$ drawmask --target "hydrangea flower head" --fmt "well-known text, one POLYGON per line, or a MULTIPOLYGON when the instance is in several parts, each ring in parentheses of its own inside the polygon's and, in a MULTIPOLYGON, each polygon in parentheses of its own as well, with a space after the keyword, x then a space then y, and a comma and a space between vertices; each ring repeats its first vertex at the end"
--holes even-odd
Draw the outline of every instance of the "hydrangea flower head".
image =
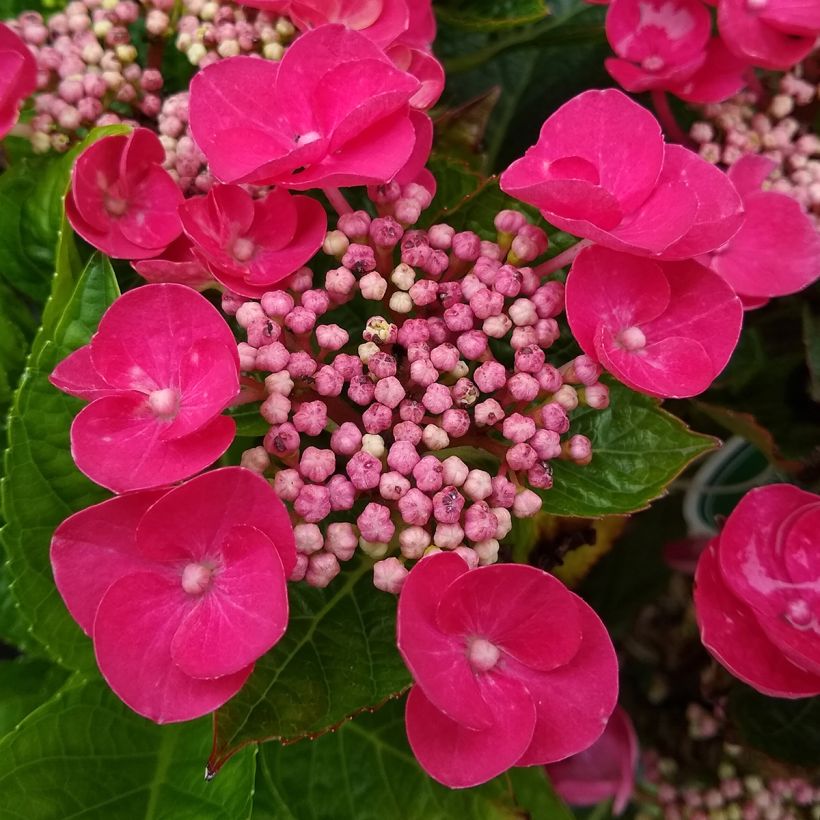
POLYGON ((571 328, 582 349, 623 382, 634 389, 660 397, 685 397, 695 395, 706 389, 727 364, 739 338, 743 314, 741 302, 722 279, 694 261, 662 263, 594 246, 585 249, 576 257, 566 284, 567 317, 571 328))
POLYGON ((420 560, 406 579, 399 598, 397 632, 399 649, 416 682, 408 696, 406 711, 407 732, 411 747, 425 771, 443 784, 459 788, 477 785, 516 765, 524 766, 552 762, 584 750, 600 737, 617 700, 617 659, 606 629, 590 607, 549 574, 528 565, 501 564, 470 570, 460 556, 441 552, 420 560))
POLYGON ((631 720, 623 708, 618 706, 612 714, 602 736, 587 749, 571 757, 546 766, 550 779, 558 794, 568 803, 579 806, 593 805, 608 799, 613 798, 612 810, 617 816, 625 810, 634 790, 636 769, 639 749, 637 736, 631 720))
POLYGON ((114 692, 134 711, 159 723, 191 720, 219 707, 242 687, 256 660, 282 637, 288 622, 286 579, 295 561, 292 531, 285 508, 265 480, 242 468, 224 468, 207 473, 169 491, 149 490, 116 497, 74 514, 58 527, 51 544, 51 558, 56 584, 72 616, 93 640, 98 666, 114 692))
POLYGON ((234 292, 247 296, 260 296, 274 284, 302 267, 322 245, 327 227, 326 213, 318 201, 306 196, 293 196, 285 189, 274 189, 256 200, 240 186, 216 184, 206 196, 188 199, 180 209, 184 229, 194 246, 194 253, 222 284, 234 292))
POLYGON ((162 166, 166 153, 157 136, 146 128, 137 128, 131 134, 104 137, 84 150, 75 163, 72 173, 71 187, 66 199, 66 214, 74 230, 95 247, 114 258, 143 259, 158 255, 182 232, 182 226, 176 209, 184 198, 175 181, 162 166))
POLYGON ((336 25, 325 25, 301 35, 288 50, 280 63, 241 57, 221 61, 200 71, 191 83, 190 120, 193 136, 218 179, 227 182, 275 183, 302 190, 316 187, 379 184, 391 180, 405 168, 420 140, 428 148, 407 172, 412 178, 425 163, 432 133, 427 116, 410 110, 410 100, 419 89, 419 80, 396 68, 376 45, 363 35, 336 25))
POLYGON ((820 596, 817 582, 820 575, 820 559, 817 548, 817 534, 820 523, 820 496, 789 485, 777 484, 756 488, 745 495, 728 518, 722 531, 701 555, 695 577, 695 606, 703 644, 731 673, 763 693, 774 697, 795 698, 820 695, 820 596))
POLYGON ((153 284, 132 290, 119 297, 104 315, 90 343, 71 354, 52 372, 51 383, 65 392, 91 401, 75 418, 71 428, 72 455, 79 469, 95 482, 117 492, 160 486, 184 479, 208 466, 228 448, 236 430, 234 420, 220 415, 239 393, 239 363, 235 340, 226 322, 204 297, 188 287, 175 284, 153 284))
POLYGON ((6 135, 17 121, 21 101, 33 93, 36 87, 37 63, 26 45, 14 31, 4 24, 0 22, 0 138, 6 135))

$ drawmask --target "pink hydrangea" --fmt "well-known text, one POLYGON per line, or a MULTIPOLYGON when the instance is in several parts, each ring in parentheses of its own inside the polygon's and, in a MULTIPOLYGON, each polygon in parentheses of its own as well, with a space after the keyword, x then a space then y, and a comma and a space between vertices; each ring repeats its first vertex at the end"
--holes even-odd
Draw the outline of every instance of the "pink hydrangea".
POLYGON ((414 753, 426 772, 446 786, 459 788, 477 785, 516 765, 525 766, 552 762, 582 751, 599 738, 617 701, 617 658, 603 624, 589 606, 550 575, 529 565, 505 564, 471 569, 456 553, 439 553, 420 560, 404 581, 398 605, 398 646, 415 680, 406 705, 407 735, 414 753))
POLYGON ((790 68, 802 60, 811 52, 820 33, 820 5, 813 0, 727 0, 718 0, 718 28, 723 39, 734 54, 758 66, 777 70, 790 68))
POLYGON ((157 136, 147 129, 139 128, 129 134, 104 137, 84 150, 74 165, 70 190, 66 198, 66 214, 74 230, 95 247, 112 257, 130 259, 143 259, 158 255, 181 233, 182 227, 177 210, 184 197, 170 174, 162 168, 165 152, 157 136))
POLYGON ((71 427, 71 451, 78 468, 97 483, 117 492, 161 486, 187 478, 211 464, 228 448, 235 434, 235 421, 220 414, 239 394, 239 360, 234 336, 225 321, 203 296, 191 289, 178 284, 154 284, 132 290, 119 297, 105 313, 90 343, 75 351, 55 368, 50 381, 62 391, 92 402, 78 413, 71 427))
POLYGON ((594 246, 585 249, 576 257, 566 284, 566 307, 568 322, 581 348, 623 382, 634 389, 659 397, 689 397, 706 390, 728 362, 738 340, 742 323, 742 306, 730 287, 719 277, 694 261, 660 263, 594 246))
POLYGON ((722 102, 740 91, 745 87, 750 68, 748 61, 731 53, 719 36, 712 36, 706 48, 705 58, 699 67, 685 79, 670 83, 665 89, 686 101, 703 104, 722 102))
POLYGON ((281 638, 288 623, 287 578, 296 562, 293 534, 286 509, 265 480, 244 468, 230 467, 209 472, 169 491, 149 490, 119 496, 76 513, 59 525, 51 542, 51 559, 56 585, 74 619, 93 640, 98 666, 111 688, 131 709, 158 723, 190 720, 217 709, 239 690, 253 669, 254 662, 281 638))
POLYGON ((280 63, 244 57, 223 60, 200 71, 191 82, 190 119, 192 133, 216 177, 227 182, 275 183, 302 190, 316 187, 382 184, 403 171, 411 178, 419 172, 427 158, 432 131, 428 116, 410 109, 410 99, 419 91, 419 80, 396 68, 371 39, 337 25, 325 25, 301 35, 288 50, 280 63))
POLYGON ((178 283, 199 290, 206 289, 214 284, 215 279, 194 254, 191 241, 183 234, 173 241, 159 256, 133 262, 132 267, 149 283, 178 283))
POLYGON ((318 201, 306 196, 294 196, 284 189, 273 189, 263 197, 256 199, 239 186, 216 184, 206 196, 189 198, 179 210, 184 229, 193 244, 193 253, 227 289, 245 296, 260 296, 274 284, 292 274, 306 263, 322 245, 327 230, 327 219, 324 209, 318 201))
POLYGON ((33 93, 36 87, 37 71, 36 61, 26 45, 14 31, 0 22, 0 139, 8 133, 17 121, 21 101, 33 93))
POLYGON ((731 240, 702 261, 720 275, 743 297, 765 298, 789 294, 802 290, 820 277, 820 236, 811 220, 794 199, 785 194, 760 189, 776 164, 773 160, 759 155, 747 155, 732 165, 727 173, 742 197, 745 211, 745 222, 731 240))
POLYGON ((695 606, 703 644, 732 674, 769 696, 792 698, 820 695, 820 592, 817 581, 820 570, 817 535, 820 524, 820 496, 789 485, 777 484, 753 489, 743 497, 726 522, 722 532, 701 555, 695 577, 695 606))
POLYGON ((639 749, 637 736, 631 720, 625 711, 619 705, 612 714, 602 736, 587 749, 567 759, 551 764, 546 767, 555 790, 568 803, 579 806, 593 805, 608 799, 613 799, 612 809, 614 814, 619 815, 625 810, 634 790, 636 769, 639 749))
POLYGON ((559 108, 543 125, 538 142, 501 175, 501 186, 508 194, 538 207, 546 220, 561 229, 614 249, 669 259, 684 259, 719 246, 735 235, 742 221, 741 199, 726 176, 693 153, 679 146, 665 146, 659 122, 646 110, 617 90, 586 91, 559 108))

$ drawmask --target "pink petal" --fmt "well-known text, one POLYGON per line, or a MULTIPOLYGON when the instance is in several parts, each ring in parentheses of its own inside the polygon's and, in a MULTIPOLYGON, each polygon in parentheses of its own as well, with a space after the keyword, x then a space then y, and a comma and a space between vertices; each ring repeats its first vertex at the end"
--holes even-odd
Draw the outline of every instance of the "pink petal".
POLYGON ((782 653, 766 636, 751 610, 727 586, 721 573, 717 555, 717 539, 701 555, 695 577, 694 601, 703 644, 718 661, 734 675, 763 693, 775 697, 796 698, 820 694, 820 676, 809 673, 789 662, 782 653))
POLYGON ((466 659, 466 640, 461 636, 453 636, 443 633, 436 622, 436 609, 452 582, 468 571, 465 562, 454 553, 440 553, 425 558, 414 567, 405 581, 399 599, 397 622, 397 639, 398 647, 412 675, 435 706, 430 708, 444 713, 449 719, 472 729, 489 729, 493 723, 491 705, 483 701, 477 680, 466 659))
POLYGON ((147 408, 147 399, 142 393, 124 393, 114 396, 107 396, 96 400, 80 411, 71 426, 71 443, 72 455, 78 468, 93 481, 115 492, 124 492, 170 484, 195 474, 211 464, 225 452, 235 436, 235 422, 227 417, 219 416, 189 435, 180 438, 164 440, 162 436, 166 424, 156 419, 147 408))
POLYGON ((696 154, 677 145, 670 145, 666 147, 665 161, 660 180, 683 181, 694 195, 697 202, 697 212, 691 228, 679 239, 661 253, 661 259, 688 259, 719 247, 731 239, 737 232, 744 220, 741 198, 728 176, 715 166, 707 162, 696 154))
POLYGON ((89 401, 103 396, 115 394, 119 391, 107 384, 93 366, 91 359, 91 351, 90 344, 86 344, 71 353, 57 365, 50 375, 49 380, 53 385, 63 392, 89 401))
POLYGON ((139 548, 146 557, 161 562, 185 562, 206 560, 228 540, 234 527, 244 525, 256 527, 276 545, 286 577, 292 571, 296 560, 293 530, 287 510, 264 478, 243 468, 227 467, 209 471, 174 489, 142 519, 137 536, 139 548))
POLYGON ((163 490, 152 490, 115 497, 77 512, 62 522, 56 530, 51 542, 50 557, 56 585, 71 615, 87 634, 91 633, 97 608, 103 595, 113 582, 126 575, 153 568, 137 553, 135 537, 136 528, 144 512, 164 494, 163 490))
POLYGON ((554 762, 586 749, 600 737, 617 702, 618 690, 618 672, 617 657, 606 629, 594 611, 581 599, 575 596, 581 619, 583 638, 579 651, 567 665, 549 672, 540 672, 523 666, 510 659, 508 675, 516 677, 526 686, 536 706, 537 720, 532 742, 517 764, 524 766, 554 762))
POLYGON ((517 564, 497 564, 458 576, 448 587, 437 608, 436 621, 443 632, 455 636, 476 636, 486 639, 523 664, 532 668, 547 671, 566 664, 577 652, 582 640, 580 617, 572 594, 556 578, 534 567, 517 564))
POLYGON ((425 167, 429 159, 434 137, 434 129, 432 120, 426 113, 412 109, 409 113, 410 122, 415 132, 413 149, 409 157, 400 169, 395 175, 394 180, 401 185, 414 182, 426 188, 431 194, 431 198, 435 196, 436 182, 431 172, 425 167))
POLYGON ((142 572, 119 579, 106 592, 99 606, 94 624, 94 645, 99 668, 111 688, 134 711, 158 723, 164 723, 190 720, 215 710, 238 692, 252 670, 252 665, 234 674, 210 680, 195 679, 183 673, 174 663, 171 656, 172 639, 190 605, 180 584, 157 574, 142 572))
POLYGON ((813 583, 820 575, 820 552, 817 548, 817 534, 820 530, 820 498, 816 497, 814 503, 807 504, 786 517, 778 531, 777 540, 782 549, 782 556, 789 578, 796 583, 813 583))
POLYGON ((746 154, 728 168, 728 176, 744 200, 750 195, 760 192, 762 185, 778 165, 773 159, 757 154, 746 154))
POLYGON ((795 200, 783 194, 772 192, 759 192, 745 197, 745 221, 733 238, 713 255, 710 267, 724 278, 737 291, 750 296, 766 297, 786 295, 800 291, 820 277, 820 237, 809 219, 795 200))
POLYGON ((820 31, 820 6, 813 0, 774 0, 774 2, 768 3, 758 12, 760 19, 775 28, 788 34, 803 35, 810 37, 816 37, 820 31))
POLYGON ((219 312, 200 294, 185 286, 170 283, 143 286, 127 292, 118 298, 106 312, 92 343, 92 358, 95 367, 109 384, 127 390, 140 390, 147 393, 157 389, 179 386, 179 366, 196 339, 210 339, 229 347, 236 344, 232 332, 219 312))
POLYGON ((451 788, 467 788, 487 781, 516 764, 530 743, 536 718, 532 700, 520 684, 501 675, 485 675, 482 687, 493 721, 487 729, 474 730, 454 721, 432 703, 418 684, 409 691, 406 707, 406 726, 408 739, 414 754, 424 770, 434 779, 451 788))
POLYGON ((210 589, 202 594, 185 616, 172 641, 171 652, 174 662, 185 674, 198 678, 214 678, 238 672, 270 649, 284 635, 288 620, 288 604, 286 578, 278 552, 270 539, 255 527, 240 525, 232 528, 221 548, 221 563, 210 589))
POLYGON ((150 283, 177 283, 198 290, 203 290, 215 281, 210 273, 193 254, 190 240, 185 235, 181 235, 164 250, 160 256, 134 262, 132 266, 142 277, 150 283))
POLYGON ((420 88, 410 99, 411 107, 426 111, 433 107, 440 97, 445 85, 445 79, 444 70, 441 64, 432 54, 418 48, 411 48, 404 45, 392 45, 386 52, 395 65, 400 69, 414 76, 421 84, 420 88))
POLYGON ((116 185, 120 175, 119 161, 128 139, 125 135, 113 135, 93 143, 80 153, 72 170, 72 180, 69 198, 76 214, 94 230, 101 231, 112 222, 111 216, 105 208, 105 191, 116 185))
POLYGON ((615 58, 606 58, 605 63, 606 70, 623 88, 631 93, 641 93, 647 90, 656 89, 665 90, 677 84, 689 80, 702 66, 706 58, 705 52, 679 65, 671 66, 663 71, 648 71, 637 65, 626 60, 615 58))
POLYGON ((721 38, 716 36, 711 38, 706 53, 706 58, 697 70, 686 79, 668 87, 669 91, 686 101, 704 104, 721 102, 741 91, 746 84, 746 75, 749 69, 748 61, 737 57, 729 51, 721 38))

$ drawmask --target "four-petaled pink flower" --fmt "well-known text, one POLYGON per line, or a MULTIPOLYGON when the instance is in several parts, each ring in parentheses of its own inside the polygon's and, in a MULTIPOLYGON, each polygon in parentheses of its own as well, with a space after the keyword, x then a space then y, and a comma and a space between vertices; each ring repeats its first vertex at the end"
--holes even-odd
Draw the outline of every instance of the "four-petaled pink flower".
POLYGON ((56 585, 74 619, 93 640, 98 666, 111 688, 131 709, 158 723, 190 720, 217 709, 239 690, 253 669, 254 662, 281 638, 289 620, 286 579, 296 563, 295 545, 287 511, 266 480, 244 468, 232 467, 211 471, 169 491, 151 490, 119 496, 76 513, 58 526, 51 543, 51 559, 56 585))
POLYGON ((62 391, 91 401, 75 418, 71 428, 71 451, 78 468, 97 483, 117 492, 161 486, 187 478, 213 463, 229 446, 235 434, 235 421, 220 414, 239 393, 239 364, 237 347, 230 328, 214 307, 198 292, 178 284, 152 284, 132 290, 119 297, 105 313, 91 342, 68 356, 52 373, 51 382, 62 391))
POLYGON ((293 196, 285 189, 274 189, 260 199, 255 199, 240 186, 216 184, 206 196, 188 199, 180 209, 184 230, 193 243, 193 252, 221 283, 233 292, 246 296, 259 297, 276 283, 302 267, 322 245, 327 230, 327 219, 324 209, 318 201, 306 196, 293 196))
POLYGON ((625 810, 634 790, 636 768, 639 750, 637 736, 631 720, 625 711, 619 705, 612 714, 606 728, 600 738, 586 750, 565 760, 546 766, 550 779, 557 793, 568 803, 579 806, 593 805, 608 799, 613 798, 612 810, 617 816, 625 810))
POLYGON ((211 171, 220 181, 283 185, 300 190, 318 187, 380 184, 391 180, 401 172, 411 180, 425 164, 433 134, 429 117, 410 108, 410 100, 419 90, 419 80, 396 68, 376 44, 365 36, 337 25, 325 25, 301 35, 288 50, 280 63, 241 56, 217 62, 197 74, 191 83, 190 122, 194 139, 207 158, 211 171))
POLYGON ((820 235, 809 218, 794 199, 782 193, 761 190, 762 185, 776 165, 772 159, 758 155, 746 155, 732 165, 727 173, 743 199, 745 218, 743 225, 730 241, 702 261, 720 275, 743 297, 765 298, 790 294, 802 290, 820 277, 820 235))
POLYGON ((695 577, 695 606, 703 644, 731 673, 763 693, 774 697, 796 698, 820 695, 820 553, 817 548, 820 528, 820 496, 784 483, 756 488, 745 495, 728 518, 723 529, 701 555, 695 577))
POLYGON ((74 165, 70 190, 65 200, 66 214, 74 230, 95 247, 112 257, 128 259, 143 259, 158 255, 182 232, 182 226, 176 209, 183 200, 181 191, 168 172, 161 167, 166 153, 156 134, 144 128, 137 128, 129 135, 115 135, 102 138, 84 150, 74 165))
POLYGON ((20 37, 6 25, 0 22, 0 139, 8 133, 17 121, 21 101, 33 93, 36 87, 37 64, 34 57, 20 37))
POLYGON ((585 249, 576 257, 566 283, 566 314, 573 334, 584 351, 629 387, 659 397, 690 397, 707 389, 727 363, 739 339, 743 315, 742 304, 725 281, 694 261, 662 263, 594 246, 585 249))
POLYGON ((617 90, 586 91, 566 103, 544 122, 538 142, 502 174, 500 184, 506 193, 538 207, 546 220, 561 229, 614 249, 666 259, 684 259, 720 246, 734 235, 742 223, 741 199, 726 175, 692 152, 677 145, 665 146, 660 126, 651 113, 617 90))
POLYGON ((472 569, 456 553, 439 553, 420 560, 404 581, 398 604, 398 646, 415 680, 406 704, 406 728, 411 747, 425 771, 443 784, 457 788, 475 786, 516 765, 523 766, 553 762, 584 750, 600 736, 616 703, 618 686, 616 656, 605 627, 590 607, 553 577, 534 567, 517 564, 499 564, 472 569))

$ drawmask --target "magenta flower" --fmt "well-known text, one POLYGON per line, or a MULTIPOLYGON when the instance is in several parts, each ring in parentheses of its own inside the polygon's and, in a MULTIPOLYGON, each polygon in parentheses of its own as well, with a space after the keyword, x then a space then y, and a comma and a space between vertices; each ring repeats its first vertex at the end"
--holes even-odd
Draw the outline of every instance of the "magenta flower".
POLYGON ((627 713, 619 705, 612 714, 602 736, 586 750, 546 767, 555 790, 568 803, 578 806, 594 805, 604 800, 613 799, 612 811, 618 816, 625 810, 634 790, 635 774, 639 751, 638 742, 634 727, 627 713))
POLYGON ((94 143, 84 150, 74 165, 70 190, 66 198, 66 214, 74 230, 95 247, 112 257, 130 259, 143 259, 160 254, 181 232, 182 228, 177 209, 184 197, 172 177, 162 168, 165 152, 157 136, 147 129, 138 128, 129 135, 108 136, 94 143))
POLYGON ((184 229, 194 245, 194 253, 224 286, 237 294, 259 297, 275 283, 285 278, 303 266, 322 245, 327 229, 327 219, 324 209, 318 201, 306 196, 293 196, 285 189, 274 189, 260 199, 255 199, 240 186, 216 184, 206 196, 189 198, 179 210, 184 229))
POLYGON ((407 735, 414 753, 427 773, 447 786, 459 788, 477 785, 516 765, 523 766, 553 762, 588 748, 601 734, 618 698, 617 659, 606 629, 590 607, 549 574, 528 565, 508 564, 481 567, 470 571, 464 560, 455 553, 439 553, 421 560, 404 580, 398 604, 398 646, 415 680, 406 704, 407 735))
POLYGON ((761 155, 747 155, 732 165, 727 173, 743 199, 746 220, 733 238, 703 261, 719 274, 743 297, 766 298, 794 293, 805 288, 820 277, 820 238, 813 223, 793 198, 777 192, 760 190, 762 185, 777 163, 761 155))
POLYGON ((719 36, 712 36, 706 48, 705 59, 697 69, 685 79, 669 84, 666 90, 689 102, 704 104, 721 102, 733 96, 744 88, 750 67, 749 62, 732 54, 719 36))
POLYGON ((111 688, 134 711, 158 723, 190 720, 217 709, 243 686, 257 658, 269 650, 284 634, 288 618, 286 579, 295 564, 294 540, 287 510, 264 479, 243 468, 230 467, 208 472, 168 491, 150 490, 116 497, 72 515, 58 527, 51 542, 51 558, 56 584, 73 618, 92 639, 99 668, 111 688))
POLYGON ((501 186, 508 194, 538 207, 545 219, 557 227, 610 248, 669 259, 684 259, 693 256, 693 248, 716 248, 737 232, 742 220, 741 200, 728 178, 692 152, 677 146, 665 146, 660 126, 652 115, 618 90, 586 91, 559 108, 543 125, 538 142, 501 175, 501 186))
POLYGON ((26 45, 14 31, 4 24, 0 22, 0 139, 8 133, 17 121, 21 101, 33 93, 36 87, 37 65, 34 57, 26 45))
POLYGON ((417 123, 430 121, 423 113, 411 118, 410 100, 419 89, 419 80, 396 68, 378 47, 365 36, 337 25, 324 25, 301 36, 289 47, 280 63, 244 57, 223 60, 200 71, 191 83, 190 118, 192 133, 216 177, 227 182, 276 183, 300 190, 318 187, 385 183, 398 174, 412 157, 417 141, 417 123))
POLYGON ((50 381, 62 391, 92 401, 75 418, 71 428, 72 455, 79 469, 97 483, 117 492, 161 486, 187 478, 211 464, 228 448, 235 434, 235 421, 220 414, 239 393, 239 363, 235 339, 221 315, 198 292, 178 284, 154 284, 132 290, 119 297, 106 312, 91 342, 73 353, 55 368, 50 381))
POLYGON ((194 254, 192 245, 188 237, 182 234, 169 245, 159 256, 133 262, 132 266, 148 283, 175 283, 185 285, 198 290, 203 290, 215 285, 215 279, 194 254))
POLYGON ((709 10, 698 0, 613 0, 609 7, 606 18, 606 35, 618 57, 605 60, 607 70, 626 90, 635 93, 653 89, 665 89, 688 78, 704 63, 711 26, 709 10))
POLYGON ((721 533, 701 555, 695 577, 695 605, 702 640, 707 649, 734 675, 765 694, 788 699, 820 695, 820 591, 817 584, 820 562, 816 538, 820 523, 820 496, 789 485, 777 484, 756 488, 745 495, 729 517, 721 533))
POLYGON ((631 388, 659 397, 689 397, 706 390, 727 363, 738 341, 742 322, 742 305, 725 281, 694 261, 660 263, 594 246, 585 249, 576 257, 566 284, 566 304, 567 318, 574 335, 583 350, 631 388))
POLYGON ((761 67, 778 70, 790 68, 802 60, 811 52, 820 33, 820 5, 811 0, 718 0, 718 25, 720 33, 729 49, 739 57, 761 67))

